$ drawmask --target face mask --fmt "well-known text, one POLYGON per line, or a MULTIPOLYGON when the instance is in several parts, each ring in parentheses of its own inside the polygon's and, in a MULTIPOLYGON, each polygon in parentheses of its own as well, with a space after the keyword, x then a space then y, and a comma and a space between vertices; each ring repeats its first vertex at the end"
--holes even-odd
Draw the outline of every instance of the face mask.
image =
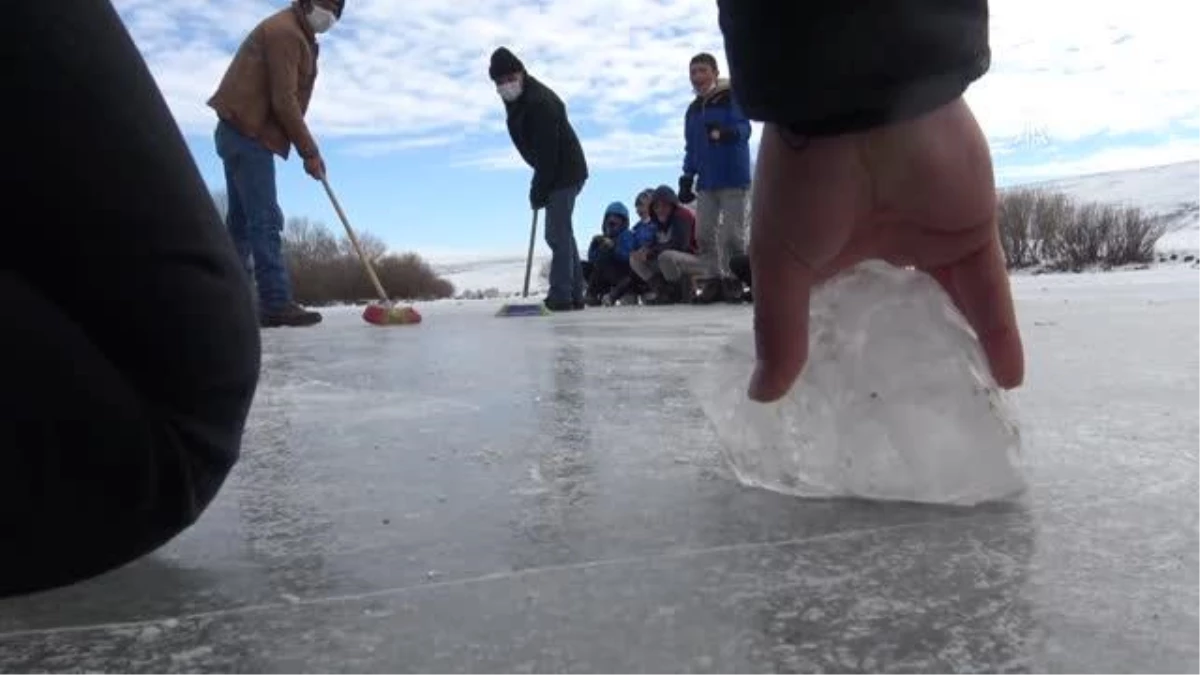
POLYGON ((497 85, 496 89, 500 97, 506 102, 511 102, 516 100, 522 93, 522 83, 518 80, 497 85))
POLYGON ((330 11, 322 7, 314 6, 307 16, 308 23, 315 33, 323 33, 329 30, 337 21, 337 17, 330 11))

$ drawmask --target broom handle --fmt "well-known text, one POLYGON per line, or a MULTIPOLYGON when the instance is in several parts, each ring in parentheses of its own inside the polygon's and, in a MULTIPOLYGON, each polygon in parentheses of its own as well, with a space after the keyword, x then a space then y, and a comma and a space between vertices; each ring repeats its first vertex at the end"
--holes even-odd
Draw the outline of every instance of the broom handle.
POLYGON ((357 238, 326 178, 322 176, 320 180, 332 204, 340 219, 353 246, 364 265, 369 276, 379 296, 384 303, 390 303, 388 296, 371 264, 365 255, 357 238))
POLYGON ((530 280, 533 253, 535 244, 538 218, 538 210, 534 208, 532 216, 532 223, 527 258, 527 263, 525 273, 522 298, 528 297, 528 293, 530 280))

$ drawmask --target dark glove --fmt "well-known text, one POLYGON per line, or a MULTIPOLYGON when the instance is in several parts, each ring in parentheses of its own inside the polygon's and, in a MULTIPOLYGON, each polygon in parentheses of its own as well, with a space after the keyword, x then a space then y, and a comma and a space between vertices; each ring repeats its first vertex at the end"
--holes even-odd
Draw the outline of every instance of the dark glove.
POLYGON ((542 191, 536 184, 531 184, 529 195, 529 198, 531 209, 536 210, 544 208, 547 206, 550 197, 542 191))
POLYGON ((679 187, 678 196, 681 203, 688 204, 696 200, 696 196, 693 191, 694 183, 694 176, 684 175, 679 178, 679 187))

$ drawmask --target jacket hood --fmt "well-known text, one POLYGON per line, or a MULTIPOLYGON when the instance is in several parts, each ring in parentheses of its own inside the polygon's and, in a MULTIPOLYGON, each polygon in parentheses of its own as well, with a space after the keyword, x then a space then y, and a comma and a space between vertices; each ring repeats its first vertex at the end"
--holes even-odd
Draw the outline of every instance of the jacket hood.
POLYGON ((607 220, 609 216, 615 215, 621 217, 624 222, 623 228, 627 228, 629 224, 629 212, 626 206, 621 202, 617 201, 609 204, 605 210, 602 222, 602 230, 606 236, 612 236, 614 233, 607 228, 607 220))
POLYGON ((617 201, 609 204, 605 209, 604 216, 606 218, 610 215, 618 215, 624 218, 628 221, 629 219, 629 212, 626 206, 621 201, 617 201))

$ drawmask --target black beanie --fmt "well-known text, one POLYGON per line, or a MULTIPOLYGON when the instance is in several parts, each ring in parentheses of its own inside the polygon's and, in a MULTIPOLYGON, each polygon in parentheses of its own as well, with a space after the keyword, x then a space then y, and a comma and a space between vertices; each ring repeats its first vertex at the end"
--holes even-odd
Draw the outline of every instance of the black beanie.
POLYGON ((490 62, 489 73, 491 80, 496 81, 505 76, 524 71, 524 65, 512 52, 505 47, 499 47, 492 53, 490 62))

